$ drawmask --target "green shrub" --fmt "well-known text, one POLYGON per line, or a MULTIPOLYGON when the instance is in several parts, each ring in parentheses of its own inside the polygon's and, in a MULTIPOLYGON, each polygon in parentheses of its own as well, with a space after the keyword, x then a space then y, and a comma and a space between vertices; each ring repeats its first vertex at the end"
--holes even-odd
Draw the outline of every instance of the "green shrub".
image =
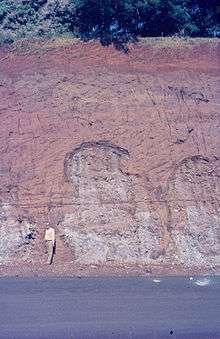
MULTIPOLYGON (((68 0, 68 3, 64 6, 61 0, 55 0, 48 5, 48 0, 0 0, 0 29, 10 35, 19 37, 29 37, 32 35, 37 35, 41 36, 48 35, 49 30, 51 35, 70 32, 75 36, 85 40, 94 39, 99 39, 104 46, 112 43, 118 48, 126 48, 127 41, 134 41, 138 36, 142 37, 153 36, 170 36, 174 35, 187 36, 219 36, 220 11, 217 10, 218 0, 106 0, 68 0)), ((1 37, 1 41, 11 41, 10 37, 1 37)))

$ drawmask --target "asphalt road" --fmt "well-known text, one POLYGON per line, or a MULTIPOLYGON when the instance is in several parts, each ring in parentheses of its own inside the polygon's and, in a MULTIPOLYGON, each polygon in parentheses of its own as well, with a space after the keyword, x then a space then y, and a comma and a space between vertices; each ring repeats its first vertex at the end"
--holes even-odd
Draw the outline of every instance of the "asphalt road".
POLYGON ((148 338, 152 339, 161 338, 172 338, 209 339, 220 338, 220 277, 174 278, 78 278, 35 279, 11 278, 0 278, 0 338, 15 338, 23 339, 28 338, 45 339, 93 338, 97 339, 114 338, 148 338))

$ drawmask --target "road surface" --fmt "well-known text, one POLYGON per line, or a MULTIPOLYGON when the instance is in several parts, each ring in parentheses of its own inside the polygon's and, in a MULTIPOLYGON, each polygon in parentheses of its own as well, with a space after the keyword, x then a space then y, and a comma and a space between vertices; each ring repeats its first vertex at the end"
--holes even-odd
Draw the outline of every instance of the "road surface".
POLYGON ((120 278, 12 278, 0 278, 0 338, 39 339, 54 339, 58 338, 65 339, 72 338, 76 339, 85 338, 103 339, 108 338, 148 338, 152 339, 161 338, 178 338, 201 339, 206 338, 211 339, 220 338, 220 277, 216 276, 206 277, 180 278, 146 278, 142 277, 120 278))

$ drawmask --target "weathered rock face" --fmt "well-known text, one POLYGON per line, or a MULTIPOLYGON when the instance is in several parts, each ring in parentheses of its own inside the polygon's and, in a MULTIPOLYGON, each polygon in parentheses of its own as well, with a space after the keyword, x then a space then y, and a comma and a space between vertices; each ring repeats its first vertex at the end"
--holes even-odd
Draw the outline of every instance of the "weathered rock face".
POLYGON ((27 245, 30 245, 34 237, 34 227, 29 221, 24 219, 17 215, 17 217, 13 212, 13 208, 6 204, 1 203, 0 210, 0 262, 4 262, 10 260, 16 253, 18 257, 21 254, 24 258, 24 252, 27 259, 27 245))
POLYGON ((219 180, 220 160, 216 158, 212 159, 205 158, 201 156, 195 156, 184 160, 179 165, 169 183, 168 196, 169 201, 170 223, 171 233, 177 252, 178 257, 181 263, 185 263, 189 265, 219 264, 220 260, 220 232, 219 228, 220 222, 220 211, 218 202, 219 196, 219 180))
POLYGON ((31 225, 24 221, 20 225, 17 215, 29 215, 36 231, 36 238, 32 245, 20 246, 21 260, 23 248, 29 248, 29 260, 38 265, 45 261, 43 237, 47 222, 55 229, 59 240, 54 265, 72 262, 78 264, 127 265, 146 264, 153 267, 175 267, 178 272, 182 267, 195 268, 219 267, 220 261, 220 232, 219 133, 219 42, 180 42, 176 45, 165 46, 163 41, 148 44, 140 43, 132 47, 129 54, 123 54, 110 48, 103 48, 94 43, 85 44, 60 40, 24 46, 12 54, 8 51, 1 50, 0 77, 0 108, 1 120, 0 141, 1 160, 0 164, 1 200, 8 206, 13 206, 13 215, 17 216, 11 220, 11 211, 5 218, 0 220, 0 252, 1 260, 6 261, 6 251, 11 257, 19 245, 25 243, 31 225), (7 236, 8 242, 1 242, 7 236))
POLYGON ((143 193, 148 194, 141 186, 144 182, 140 178, 123 171, 122 161, 129 157, 129 152, 110 143, 101 141, 103 142, 84 143, 70 155, 66 160, 66 166, 67 174, 73 186, 73 204, 76 204, 75 213, 66 215, 62 224, 67 241, 75 250, 75 254, 76 260, 85 263, 103 262, 110 261, 135 263, 138 262, 150 263, 152 254, 160 245, 160 241, 163 236, 163 232, 157 225, 150 210, 150 207, 145 200, 143 193))
MULTIPOLYGON (((122 165, 122 157, 129 159, 128 151, 105 142, 84 143, 66 158, 66 173, 73 186, 73 204, 77 204, 74 214, 67 214, 62 224, 67 241, 75 251, 75 260, 84 263, 93 263, 111 261, 127 263, 143 263, 152 264, 161 256, 161 262, 174 262, 191 266, 218 265, 220 258, 220 236, 219 227, 220 221, 219 206, 215 199, 219 196, 219 168, 220 162, 218 158, 210 159, 199 156, 194 156, 183 160, 177 166, 168 181, 166 190, 163 196, 167 219, 165 219, 165 230, 161 227, 160 212, 162 205, 155 210, 149 200, 151 193, 143 179, 138 176, 130 175, 122 165), (169 235, 167 246, 162 246, 162 241, 165 235, 169 235)), ((160 201, 155 202, 160 205, 160 201)))

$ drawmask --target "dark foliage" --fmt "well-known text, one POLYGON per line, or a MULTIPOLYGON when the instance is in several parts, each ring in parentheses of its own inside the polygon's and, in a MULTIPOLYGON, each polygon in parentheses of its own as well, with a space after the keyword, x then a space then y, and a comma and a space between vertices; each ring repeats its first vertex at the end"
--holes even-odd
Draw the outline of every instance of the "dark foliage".
POLYGON ((218 36, 220 27, 219 24, 220 1, 216 0, 70 0, 70 2, 65 8, 61 16, 63 21, 67 24, 70 30, 80 37, 86 39, 100 39, 101 43, 105 45, 111 43, 122 45, 138 36, 146 37, 147 36, 166 36, 175 34, 185 36, 200 36, 204 37, 211 36, 218 36))
POLYGON ((124 48, 126 51, 126 42, 133 41, 139 36, 143 37, 150 36, 167 36, 176 34, 183 36, 199 36, 203 37, 212 36, 220 36, 220 0, 64 0, 66 1, 56 0, 52 3, 45 0, 0 0, 0 28, 8 34, 19 32, 18 36, 27 35, 27 33, 33 32, 37 35, 45 35, 48 29, 56 33, 65 32, 71 32, 76 36, 85 40, 94 39, 99 39, 103 45, 108 45, 112 43, 118 48, 124 48))

